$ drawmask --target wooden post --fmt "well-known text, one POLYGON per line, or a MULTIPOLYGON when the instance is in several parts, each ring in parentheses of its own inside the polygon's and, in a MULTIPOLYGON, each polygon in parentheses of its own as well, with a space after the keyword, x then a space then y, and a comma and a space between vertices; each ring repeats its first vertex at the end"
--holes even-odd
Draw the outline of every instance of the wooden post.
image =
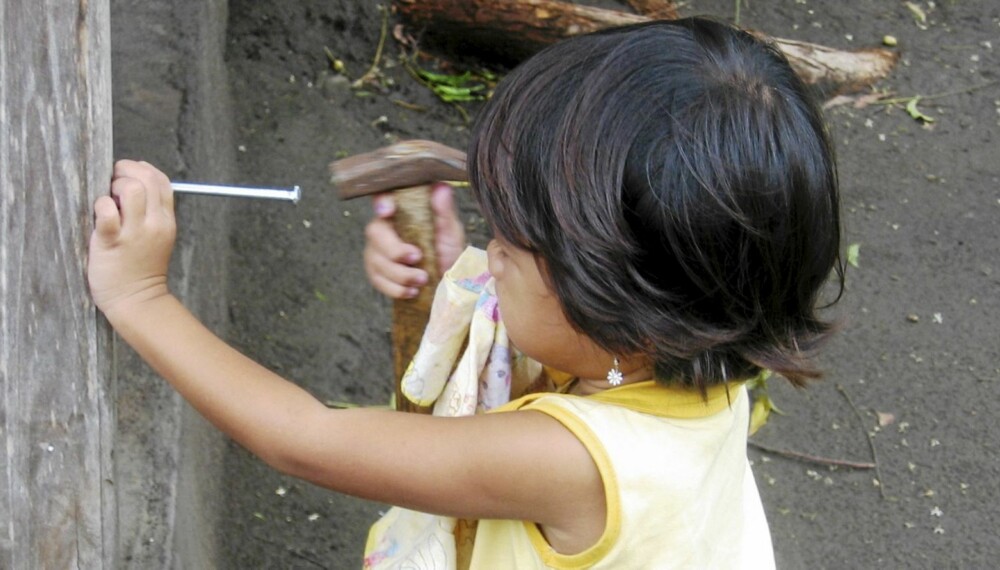
POLYGON ((112 339, 110 330, 91 304, 85 277, 86 246, 90 231, 92 202, 109 187, 112 157, 109 0, 4 0, 0 5, 0 257, 0 446, 0 569, 114 568, 117 555, 117 518, 112 449, 115 427, 112 339))

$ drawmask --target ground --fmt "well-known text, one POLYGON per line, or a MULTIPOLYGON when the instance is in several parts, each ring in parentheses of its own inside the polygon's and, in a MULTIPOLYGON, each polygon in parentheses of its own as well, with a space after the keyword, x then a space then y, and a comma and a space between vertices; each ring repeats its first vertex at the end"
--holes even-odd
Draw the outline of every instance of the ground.
MULTIPOLYGON (((773 396, 785 414, 774 418, 751 440, 759 444, 834 459, 878 463, 877 471, 814 464, 749 449, 770 522, 779 565, 784 568, 986 568, 1000 551, 995 514, 999 510, 1000 352, 996 331, 1000 309, 1000 83, 1000 5, 990 0, 917 2, 927 21, 903 2, 864 0, 841 2, 755 0, 742 5, 742 23, 771 34, 844 48, 876 46, 888 35, 897 37, 901 60, 890 76, 873 87, 904 97, 923 95, 917 107, 934 121, 920 122, 898 105, 836 106, 827 115, 838 150, 846 247, 857 243, 857 267, 849 267, 845 297, 832 311, 843 327, 823 355, 827 378, 800 392, 774 381, 773 396)), ((237 128, 240 183, 303 186, 305 196, 299 206, 261 202, 236 204, 228 273, 232 343, 325 400, 384 405, 390 389, 389 305, 365 283, 361 263, 362 229, 371 209, 368 200, 340 202, 328 181, 327 164, 336 157, 374 149, 396 138, 429 138, 461 148, 468 138, 467 125, 458 110, 439 102, 398 65, 398 46, 389 37, 383 60, 387 89, 352 90, 348 82, 364 74, 375 53, 382 18, 377 3, 348 0, 231 1, 227 55, 237 128), (331 70, 331 56, 344 62, 347 80, 331 70)), ((227 461, 226 508, 221 519, 225 568, 358 568, 366 530, 383 506, 343 497, 279 475, 233 444, 227 461)), ((684 2, 680 12, 733 18, 733 1, 684 2)), ((477 241, 485 238, 474 208, 466 199, 462 209, 477 241)))

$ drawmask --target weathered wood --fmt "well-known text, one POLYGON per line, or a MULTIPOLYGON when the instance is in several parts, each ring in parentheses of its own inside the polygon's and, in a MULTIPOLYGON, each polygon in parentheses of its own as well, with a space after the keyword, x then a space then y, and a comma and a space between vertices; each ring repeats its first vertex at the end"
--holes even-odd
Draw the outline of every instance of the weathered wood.
MULTIPOLYGON (((476 53, 510 64, 525 58, 547 45, 569 37, 611 27, 651 21, 658 18, 572 4, 555 0, 396 0, 397 11, 415 28, 426 31, 446 49, 460 50, 461 54, 476 53)), ((792 66, 806 82, 819 85, 825 90, 833 91, 866 85, 888 74, 898 58, 897 53, 881 48, 846 51, 798 41, 770 38, 763 34, 758 35, 773 41, 788 57, 792 66)))
POLYGON ((98 316, 90 300, 85 278, 85 254, 94 197, 107 191, 111 170, 111 89, 109 4, 107 0, 6 0, 0 4, 0 228, 0 443, 4 446, 0 474, 0 568, 113 568, 116 562, 117 520, 112 451, 115 428, 110 328, 98 316))
POLYGON ((628 5, 639 14, 656 19, 675 19, 679 16, 675 5, 671 0, 624 0, 628 5))
POLYGON ((446 180, 467 180, 465 152, 432 141, 415 139, 404 141, 373 151, 337 160, 330 164, 331 180, 343 200, 383 192, 392 192, 396 207, 394 226, 403 241, 417 246, 424 253, 416 266, 424 270, 429 278, 414 299, 396 299, 393 304, 393 325, 392 330, 396 410, 431 414, 433 408, 417 406, 404 396, 401 389, 402 379, 419 346, 427 325, 436 288, 441 278, 436 253, 430 182, 446 180))
MULTIPOLYGON (((853 89, 868 85, 874 81, 887 75, 895 64, 899 53, 880 48, 846 51, 807 42, 774 38, 775 42, 780 48, 797 74, 807 83, 830 86, 832 91, 853 89)), ((758 36, 768 39, 762 33, 758 36)))
POLYGON ((431 414, 432 407, 421 407, 409 401, 401 392, 401 381, 405 372, 416 353, 427 326, 435 292, 441 277, 435 251, 433 214, 430 200, 432 187, 425 185, 395 191, 393 195, 396 205, 394 225, 402 240, 419 247, 423 255, 417 266, 426 271, 429 277, 428 283, 420 289, 416 298, 395 300, 393 304, 393 322, 392 326, 395 396, 396 410, 431 414))
POLYGON ((435 41, 445 44, 445 49, 466 55, 468 47, 486 57, 510 64, 515 64, 548 45, 571 36, 596 31, 603 28, 649 21, 647 17, 551 0, 396 0, 397 10, 413 27, 431 32, 435 41))

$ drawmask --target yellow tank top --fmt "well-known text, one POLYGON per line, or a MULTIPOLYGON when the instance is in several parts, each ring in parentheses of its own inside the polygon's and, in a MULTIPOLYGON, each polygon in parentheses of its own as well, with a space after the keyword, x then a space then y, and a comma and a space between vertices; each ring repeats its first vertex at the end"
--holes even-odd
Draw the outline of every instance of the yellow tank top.
POLYGON ((742 384, 710 388, 707 401, 697 391, 645 382, 609 390, 586 398, 560 394, 535 394, 510 402, 496 412, 527 409, 543 412, 560 422, 585 444, 596 464, 604 481, 608 515, 603 536, 586 551, 567 555, 553 551, 536 525, 525 521, 479 520, 469 567, 475 570, 555 568, 560 569, 684 569, 774 568, 773 553, 767 522, 745 452, 748 423, 748 396, 742 384))

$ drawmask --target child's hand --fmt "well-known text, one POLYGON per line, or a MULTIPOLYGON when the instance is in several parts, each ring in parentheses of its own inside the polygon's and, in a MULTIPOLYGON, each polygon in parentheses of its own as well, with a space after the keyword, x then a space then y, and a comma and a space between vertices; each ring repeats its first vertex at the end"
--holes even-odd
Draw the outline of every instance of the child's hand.
POLYGON ((167 270, 176 233, 172 191, 169 180, 164 174, 148 163, 123 160, 115 164, 110 196, 103 196, 94 203, 95 225, 89 245, 88 279, 95 304, 109 317, 144 301, 167 294, 167 270))
MULTIPOLYGON (((416 296, 419 288, 427 283, 428 277, 425 271, 411 266, 421 259, 422 253, 417 246, 403 242, 393 227, 391 219, 395 213, 395 205, 390 195, 382 194, 374 197, 375 218, 368 223, 365 230, 366 242, 364 253, 364 267, 369 280, 378 291, 391 298, 411 298, 416 296)), ((431 203, 434 216, 436 254, 441 274, 448 270, 466 247, 464 229, 458 217, 451 186, 442 183, 434 186, 431 197, 431 203)))

